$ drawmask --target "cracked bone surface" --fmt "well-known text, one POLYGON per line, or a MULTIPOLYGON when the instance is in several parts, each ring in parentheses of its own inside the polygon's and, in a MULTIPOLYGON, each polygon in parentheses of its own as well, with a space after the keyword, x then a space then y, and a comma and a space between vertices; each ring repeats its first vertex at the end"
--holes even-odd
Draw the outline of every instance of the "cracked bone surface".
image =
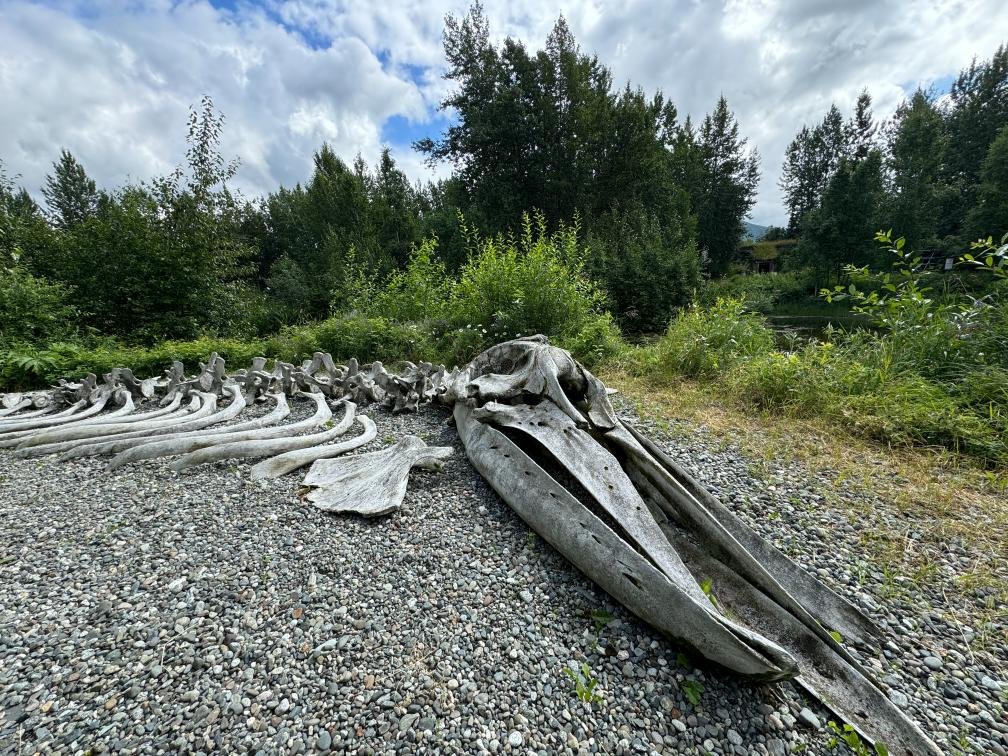
POLYGON ((304 485, 311 488, 304 498, 323 510, 333 512, 351 512, 370 517, 388 514, 400 508, 405 495, 410 471, 414 467, 438 470, 452 453, 451 447, 430 447, 417 436, 406 436, 394 445, 379 451, 333 459, 320 459, 314 462, 304 480, 304 485))
POLYGON ((409 363, 397 374, 379 362, 338 364, 321 351, 299 365, 256 357, 250 367, 230 372, 215 353, 189 378, 177 361, 159 378, 138 379, 125 367, 73 381, 61 380, 49 391, 0 395, 0 446, 20 446, 22 456, 61 452, 64 458, 115 453, 110 469, 152 458, 174 455, 173 468, 231 458, 268 457, 252 468, 253 477, 277 477, 310 463, 307 499, 326 511, 381 515, 400 507, 412 467, 438 467, 451 452, 410 436, 381 451, 342 456, 374 439, 377 431, 369 418, 354 415, 355 405, 377 404, 394 412, 410 411, 429 401, 451 408, 467 457, 481 475, 526 523, 584 573, 644 621, 718 665, 755 681, 793 680, 852 726, 865 741, 885 743, 891 754, 940 754, 933 742, 887 698, 881 686, 843 644, 855 644, 877 653, 883 635, 869 618, 791 560, 745 523, 643 434, 616 415, 604 384, 565 352, 538 335, 494 345, 461 368, 409 363), (289 400, 314 401, 315 414, 284 425, 289 400), (251 406, 275 402, 273 412, 248 418, 251 406), (344 418, 324 430, 338 404, 346 403, 344 418), (365 432, 343 440, 342 436, 356 421, 365 432), (140 407, 149 400, 163 409, 140 407))

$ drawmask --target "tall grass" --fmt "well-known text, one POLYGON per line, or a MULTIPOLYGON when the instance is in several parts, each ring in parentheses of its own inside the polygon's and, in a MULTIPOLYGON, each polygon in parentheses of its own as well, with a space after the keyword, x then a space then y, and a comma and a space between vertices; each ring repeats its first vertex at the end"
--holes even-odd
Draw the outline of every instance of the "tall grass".
POLYGON ((935 329, 890 333, 828 331, 823 340, 811 340, 790 350, 777 347, 774 334, 760 316, 746 311, 741 299, 719 299, 710 309, 694 308, 679 315, 658 342, 635 352, 636 366, 653 380, 666 384, 680 380, 698 380, 724 402, 751 411, 799 417, 826 417, 860 434, 893 444, 942 446, 998 464, 1008 463, 1008 367, 984 363, 986 344, 995 340, 1004 309, 990 307, 983 316, 983 337, 945 330, 946 347, 936 348, 935 329), (954 373, 955 380, 943 379, 954 373))

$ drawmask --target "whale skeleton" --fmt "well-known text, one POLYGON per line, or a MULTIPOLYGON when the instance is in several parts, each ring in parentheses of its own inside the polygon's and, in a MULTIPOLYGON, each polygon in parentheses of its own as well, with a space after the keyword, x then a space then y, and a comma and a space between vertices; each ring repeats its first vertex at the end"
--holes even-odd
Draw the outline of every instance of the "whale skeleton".
POLYGON ((260 459, 251 469, 253 479, 275 478, 308 466, 303 497, 323 510, 377 516, 400 507, 411 468, 439 469, 452 450, 409 436, 382 450, 346 456, 374 440, 378 431, 369 417, 355 414, 358 406, 378 405, 394 412, 414 411, 427 402, 450 408, 467 458, 496 492, 534 530, 579 569, 642 620, 709 661, 745 678, 763 682, 793 681, 845 721, 868 743, 884 744, 890 754, 941 754, 935 743, 888 699, 880 682, 851 654, 851 645, 878 653, 883 632, 859 609, 788 558, 741 519, 641 431, 615 414, 605 385, 565 351, 536 335, 494 345, 461 368, 409 363, 392 373, 381 362, 336 364, 330 355, 319 351, 299 365, 257 357, 249 367, 230 373, 216 352, 190 377, 176 361, 159 377, 140 380, 127 368, 58 383, 48 391, 0 395, 0 446, 23 456, 61 455, 62 460, 113 454, 108 470, 171 456, 173 469, 232 459, 260 459), (290 402, 315 403, 312 414, 289 423, 290 402), (250 417, 256 405, 271 405, 273 410, 250 417), (343 405, 343 417, 334 421, 333 410, 343 405), (360 434, 343 438, 356 425, 360 434))

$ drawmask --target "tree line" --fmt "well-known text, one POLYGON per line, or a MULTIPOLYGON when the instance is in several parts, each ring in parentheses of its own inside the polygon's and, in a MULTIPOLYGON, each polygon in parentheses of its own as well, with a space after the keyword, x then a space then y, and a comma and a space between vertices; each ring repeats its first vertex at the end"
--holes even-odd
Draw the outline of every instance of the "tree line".
POLYGON ((186 160, 171 174, 113 189, 99 188, 75 156, 64 150, 45 179, 42 205, 8 175, 0 172, 0 263, 10 279, 8 299, 28 302, 32 296, 64 301, 82 330, 143 342, 213 333, 268 332, 283 324, 312 321, 338 310, 359 275, 382 279, 404 269, 412 249, 431 238, 449 273, 459 269, 472 253, 472 228, 484 238, 519 234, 523 212, 537 212, 548 229, 573 228, 589 248, 586 273, 602 285, 611 310, 627 330, 662 328, 675 309, 688 302, 703 270, 722 273, 732 261, 745 217, 754 203, 760 165, 723 96, 700 124, 682 118, 663 93, 614 84, 611 69, 582 51, 561 17, 541 50, 530 50, 516 39, 493 45, 483 8, 475 4, 465 16, 446 18, 444 47, 452 90, 442 105, 456 116, 442 136, 415 144, 431 163, 451 166, 449 178, 427 183, 411 182, 386 149, 374 167, 359 159, 348 165, 325 143, 317 150, 311 175, 293 187, 280 187, 263 198, 246 198, 230 188, 239 164, 221 157, 222 118, 208 97, 190 113, 186 160))
POLYGON ((907 249, 955 258, 969 248, 970 242, 989 237, 997 239, 1008 230, 1008 47, 1002 45, 989 60, 976 61, 959 73, 946 96, 919 87, 884 124, 874 122, 869 92, 862 92, 851 115, 847 119, 834 104, 818 124, 802 127, 787 148, 780 185, 789 215, 788 234, 801 238, 792 265, 813 267, 827 275, 838 275, 845 265, 881 264, 874 239, 878 228, 890 228, 906 239, 907 249))
MULTIPOLYGON (((581 50, 562 16, 538 51, 510 37, 495 45, 482 7, 475 5, 462 17, 446 17, 444 44, 450 90, 441 106, 453 116, 444 134, 414 144, 431 164, 450 168, 447 179, 412 182, 385 149, 374 166, 358 158, 350 165, 323 143, 304 182, 251 199, 231 189, 239 164, 220 155, 223 117, 206 97, 189 115, 186 159, 173 173, 117 188, 99 188, 76 157, 64 150, 54 163, 38 201, 0 169, 0 328, 4 339, 40 342, 59 337, 68 321, 81 333, 143 343, 201 335, 259 335, 349 310, 362 281, 390 281, 407 267, 412 251, 424 245, 450 275, 459 271, 487 238, 520 236, 523 213, 534 212, 548 233, 572 230, 586 257, 575 267, 600 285, 608 308, 625 331, 659 331, 692 298, 703 276, 723 276, 736 261, 744 220, 755 201, 760 161, 722 95, 699 123, 681 115, 663 92, 615 84, 609 67, 581 50)), ((918 89, 886 124, 876 124, 867 91, 847 118, 833 105, 820 123, 802 128, 787 149, 781 184, 789 214, 789 229, 771 229, 771 237, 798 236, 801 240, 789 263, 838 277, 844 265, 876 262, 875 230, 892 226, 914 248, 962 253, 972 238, 1003 233, 1008 225, 1008 48, 1000 48, 990 61, 975 62, 959 75, 945 99, 918 89)))

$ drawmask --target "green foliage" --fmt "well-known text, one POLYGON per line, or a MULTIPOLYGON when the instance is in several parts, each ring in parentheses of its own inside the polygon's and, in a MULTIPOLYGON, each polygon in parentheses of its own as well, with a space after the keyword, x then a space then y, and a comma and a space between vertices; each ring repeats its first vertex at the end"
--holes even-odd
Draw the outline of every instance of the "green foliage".
POLYGON ((646 366, 651 375, 660 379, 674 376, 697 377, 717 375, 735 363, 770 351, 774 344, 773 334, 759 317, 745 311, 742 299, 719 299, 708 310, 695 306, 679 314, 650 352, 646 366))
POLYGON ((688 679, 680 682, 680 688, 689 702, 695 707, 700 704, 704 690, 704 686, 700 682, 688 679))
POLYGON ((938 232, 939 213, 942 200, 941 171, 947 140, 943 116, 931 97, 919 88, 909 100, 898 107, 890 127, 888 167, 891 173, 891 182, 887 216, 895 226, 901 229, 911 248, 920 249, 932 244, 938 232))
POLYGON ((793 255, 799 264, 816 268, 828 276, 848 264, 865 265, 873 260, 875 251, 873 240, 883 196, 882 155, 878 150, 872 150, 862 159, 842 159, 829 181, 823 194, 820 206, 806 213, 802 221, 802 237, 793 255))
POLYGON ((390 364, 404 360, 418 361, 436 359, 437 355, 430 333, 419 324, 394 322, 383 318, 347 315, 335 317, 311 325, 283 327, 278 335, 263 342, 264 353, 270 356, 279 356, 295 362, 311 357, 315 351, 329 352, 337 360, 345 361, 353 357, 364 362, 379 360, 390 364))
POLYGON ((600 633, 608 624, 612 622, 614 618, 612 614, 604 610, 593 610, 591 613, 591 617, 596 634, 600 633))
MULTIPOLYGON (((965 298, 940 300, 919 274, 920 258, 907 248, 903 237, 893 240, 890 231, 876 233, 876 241, 886 249, 893 259, 891 271, 875 275, 865 268, 847 268, 848 276, 875 282, 876 288, 867 292, 853 282, 845 289, 841 287, 822 291, 827 300, 849 298, 854 304, 854 311, 867 314, 886 335, 884 346, 890 368, 895 371, 914 371, 926 377, 947 381, 958 379, 971 369, 1003 361, 1008 337, 1000 322, 1005 316, 1005 303, 995 294, 983 299, 965 298)), ((997 256, 990 254, 990 262, 982 260, 993 268, 997 256)))
POLYGON ((689 198, 683 190, 670 195, 666 207, 660 212, 649 210, 640 202, 619 201, 593 223, 588 239, 589 255, 588 267, 593 277, 601 283, 609 296, 610 304, 625 329, 632 331, 644 332, 664 329, 676 309, 687 304, 699 282, 700 261, 695 242, 695 221, 690 215, 689 198))
POLYGON ((716 303, 718 299, 744 299, 746 309, 753 312, 766 313, 772 312, 782 303, 800 300, 811 291, 812 282, 806 270, 780 273, 756 274, 737 274, 704 282, 698 296, 698 303, 708 307, 716 303))
POLYGON ((626 352, 626 345, 611 315, 604 313, 595 316, 584 324, 578 332, 555 340, 558 345, 568 350, 590 370, 617 360, 626 352))
POLYGON ((578 227, 562 227, 553 234, 547 234, 544 220, 540 215, 533 221, 527 214, 523 216, 521 236, 516 240, 502 236, 473 240, 473 249, 453 288, 450 306, 452 320, 458 325, 479 328, 490 342, 539 333, 561 337, 575 336, 600 313, 605 299, 597 286, 584 274, 583 253, 577 241, 578 227))
POLYGON ((65 286, 34 276, 16 265, 11 268, 0 267, 0 343, 7 345, 18 342, 35 343, 45 343, 67 336, 76 326, 77 310, 69 303, 70 293, 65 286))
MULTIPOLYGON (((1008 125, 1008 46, 1002 44, 989 60, 974 60, 967 69, 960 72, 949 93, 950 101, 946 118, 947 147, 943 155, 942 167, 943 199, 940 215, 939 237, 953 235, 961 247, 967 242, 967 217, 970 209, 977 207, 984 161, 999 132, 1008 125)), ((1007 229, 1001 228, 979 233, 996 234, 1004 233, 1007 229)))
POLYGON ((578 671, 569 667, 564 667, 564 672, 571 680, 573 684, 575 696, 581 701, 589 705, 599 703, 603 700, 600 694, 597 690, 598 681, 592 674, 590 669, 586 662, 582 662, 578 671))
POLYGON ((842 158, 848 156, 850 151, 843 125, 843 118, 836 105, 832 105, 821 123, 812 128, 803 126, 787 149, 780 184, 789 213, 788 231, 793 235, 801 226, 806 215, 819 207, 831 176, 837 168, 842 158))
POLYGON ((827 331, 822 340, 812 340, 781 350, 760 318, 744 311, 741 301, 719 299, 707 311, 696 307, 680 315, 659 342, 639 352, 641 365, 656 380, 669 381, 681 377, 716 378, 720 395, 739 406, 782 415, 828 417, 861 434, 893 444, 941 446, 994 463, 1008 462, 1008 307, 998 280, 1003 274, 1000 251, 989 241, 980 242, 966 261, 995 278, 986 297, 936 296, 919 270, 919 260, 888 232, 877 235, 895 261, 885 273, 849 268, 850 285, 823 292, 828 298, 847 300, 871 319, 875 329, 847 333, 827 331))
POLYGON ((15 390, 31 388, 41 384, 45 376, 51 374, 57 363, 55 357, 49 352, 30 349, 15 348, 0 351, 0 386, 8 390, 15 390))
POLYGON ((748 150, 747 139, 739 137, 739 125, 728 108, 725 98, 721 95, 712 114, 705 117, 697 134, 696 148, 699 158, 699 180, 695 185, 687 183, 686 187, 693 198, 693 208, 698 220, 698 247, 705 256, 711 273, 720 276, 726 271, 734 256, 743 232, 742 222, 755 203, 757 186, 759 182, 759 158, 755 150, 748 150))
POLYGON ((711 578, 706 578, 699 583, 702 592, 716 608, 721 608, 713 591, 713 582, 711 578))
POLYGON ((1008 233, 1008 124, 997 133, 981 166, 977 194, 977 203, 968 211, 967 224, 968 232, 972 238, 992 236, 1008 233))
POLYGON ((469 326, 465 326, 460 328, 452 329, 442 334, 437 341, 437 352, 441 361, 448 366, 457 365, 465 365, 486 348, 487 342, 486 333, 480 328, 469 326))
POLYGON ((65 148, 61 153, 60 159, 54 163, 54 173, 46 177, 42 192, 48 205, 53 222, 58 228, 67 229, 72 228, 97 214, 100 196, 94 180, 89 177, 84 169, 65 148))
POLYGON ((828 744, 830 748, 837 748, 840 742, 845 743, 856 756, 888 756, 889 751, 885 743, 877 742, 871 750, 863 743, 860 737, 851 725, 845 723, 841 726, 831 719, 827 724, 828 728, 833 734, 828 744))
MULTIPOLYGON (((370 313, 401 321, 417 321, 444 318, 448 313, 452 282, 443 263, 435 256, 436 241, 432 239, 425 241, 411 251, 406 269, 393 272, 383 288, 373 293, 366 305, 358 298, 362 308, 370 313)), ((358 288, 371 288, 361 279, 358 288)))

